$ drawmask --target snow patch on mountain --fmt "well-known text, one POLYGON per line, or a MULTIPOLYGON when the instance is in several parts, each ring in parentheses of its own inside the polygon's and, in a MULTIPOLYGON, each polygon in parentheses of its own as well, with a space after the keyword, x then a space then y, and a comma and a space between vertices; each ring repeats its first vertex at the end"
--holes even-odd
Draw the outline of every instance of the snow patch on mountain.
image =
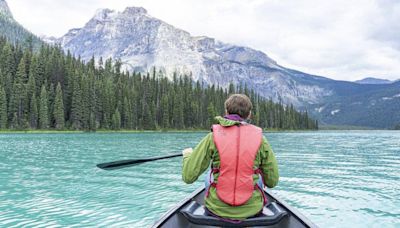
POLYGON ((57 38, 52 36, 47 36, 43 35, 39 37, 41 38, 40 39, 46 43, 51 44, 53 45, 58 43, 58 39, 57 38))
POLYGON ((331 115, 335 115, 336 113, 340 112, 340 109, 336 109, 336 110, 331 111, 331 115))
POLYGON ((315 111, 319 113, 320 113, 326 108, 324 107, 318 107, 320 108, 315 108, 315 111))

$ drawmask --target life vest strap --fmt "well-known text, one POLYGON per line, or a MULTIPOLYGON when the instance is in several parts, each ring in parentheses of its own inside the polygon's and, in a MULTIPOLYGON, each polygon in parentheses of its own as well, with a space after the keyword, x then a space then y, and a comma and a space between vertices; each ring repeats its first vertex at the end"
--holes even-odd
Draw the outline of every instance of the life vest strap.
POLYGON ((259 174, 261 179, 262 179, 262 181, 264 184, 265 186, 266 181, 264 179, 264 174, 262 170, 260 169, 262 168, 259 168, 255 170, 255 174, 259 174))
POLYGON ((265 206, 266 205, 268 201, 267 202, 267 198, 265 194, 263 188, 262 190, 258 184, 256 184, 255 187, 257 189, 260 191, 263 198, 263 206, 265 206))
POLYGON ((216 184, 217 183, 213 182, 209 184, 211 185, 209 186, 205 195, 206 198, 208 198, 209 194, 209 192, 211 188, 212 187, 216 188, 216 184))
POLYGON ((220 171, 220 169, 218 168, 212 168, 211 171, 213 173, 219 173, 220 171))

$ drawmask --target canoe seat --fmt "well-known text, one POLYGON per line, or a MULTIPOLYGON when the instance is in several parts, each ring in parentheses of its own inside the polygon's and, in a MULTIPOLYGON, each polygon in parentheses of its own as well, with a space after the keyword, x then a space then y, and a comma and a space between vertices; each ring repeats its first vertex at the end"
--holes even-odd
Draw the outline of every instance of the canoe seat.
POLYGON ((204 206, 200 204, 195 201, 193 201, 185 207, 180 211, 185 217, 189 221, 194 224, 201 225, 213 226, 226 227, 238 227, 261 226, 268 226, 276 224, 280 222, 288 213, 278 205, 274 202, 270 203, 263 208, 263 212, 259 215, 254 217, 249 218, 238 223, 231 222, 222 220, 216 217, 211 215, 205 210, 204 206))

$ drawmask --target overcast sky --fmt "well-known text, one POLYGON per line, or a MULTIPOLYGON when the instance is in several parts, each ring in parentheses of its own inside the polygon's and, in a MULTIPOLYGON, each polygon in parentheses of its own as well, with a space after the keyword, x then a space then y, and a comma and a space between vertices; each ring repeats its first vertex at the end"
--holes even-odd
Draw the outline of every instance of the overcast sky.
POLYGON ((96 9, 103 8, 122 10, 128 6, 141 6, 147 9, 149 14, 164 21, 189 32, 193 35, 205 35, 222 41, 251 47, 263 51, 281 65, 310 73, 341 80, 355 80, 367 77, 374 77, 394 80, 400 78, 400 0, 332 0, 328 1, 308 0, 126 0, 7 0, 15 19, 35 34, 60 37, 72 28, 81 27, 94 15, 96 9))

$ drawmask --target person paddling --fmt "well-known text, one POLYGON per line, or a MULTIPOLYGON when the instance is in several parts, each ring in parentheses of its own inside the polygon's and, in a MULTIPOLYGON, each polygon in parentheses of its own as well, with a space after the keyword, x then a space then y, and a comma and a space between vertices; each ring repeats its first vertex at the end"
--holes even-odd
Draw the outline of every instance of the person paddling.
POLYGON ((225 117, 219 116, 215 118, 218 123, 212 126, 212 132, 202 139, 198 145, 194 149, 190 148, 182 150, 183 156, 182 178, 185 183, 190 184, 196 181, 200 175, 206 171, 211 163, 211 167, 206 177, 206 189, 205 208, 213 215, 234 221, 241 220, 254 216, 261 212, 263 206, 267 203, 262 189, 264 185, 270 188, 277 186, 279 176, 277 162, 271 147, 266 139, 262 134, 262 129, 253 125, 244 122, 251 118, 252 103, 246 95, 240 94, 232 94, 225 102, 225 117))

